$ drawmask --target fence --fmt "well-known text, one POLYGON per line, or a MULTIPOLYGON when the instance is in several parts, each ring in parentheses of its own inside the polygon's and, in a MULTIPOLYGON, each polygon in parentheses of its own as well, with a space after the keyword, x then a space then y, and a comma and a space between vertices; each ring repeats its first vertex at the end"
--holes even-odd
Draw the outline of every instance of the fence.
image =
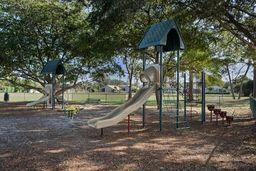
MULTIPOLYGON (((9 101, 12 102, 17 102, 30 101, 34 101, 40 98, 41 96, 42 98, 42 94, 36 93, 9 93, 9 101)), ((1 102, 4 101, 4 93, 0 93, 0 100, 1 102)))
MULTIPOLYGON (((64 97, 66 101, 71 102, 75 102, 84 103, 88 102, 88 99, 100 100, 100 103, 109 104, 120 104, 124 103, 127 99, 129 94, 125 93, 111 93, 95 92, 93 93, 65 93, 64 97)), ((238 101, 232 99, 231 95, 219 95, 207 94, 206 97, 206 103, 218 105, 216 106, 229 106, 236 105, 237 107, 242 105, 243 106, 250 103, 247 101, 241 101, 239 104, 238 101)), ((42 94, 38 93, 9 93, 10 101, 11 102, 22 102, 35 101, 42 97, 42 94)), ((175 105, 176 99, 176 94, 169 94, 165 93, 163 98, 165 103, 175 105)), ((156 101, 154 93, 147 101, 147 105, 156 105, 156 101)), ((2 102, 4 98, 4 93, 0 93, 0 102, 2 102)), ((248 98, 243 98, 240 100, 246 99, 248 98)))
MULTIPOLYGON (((65 93, 64 96, 65 100, 69 102, 73 102, 84 103, 88 102, 88 99, 96 100, 100 100, 100 103, 107 104, 121 104, 125 102, 128 98, 128 94, 126 93, 107 93, 99 92, 96 92, 92 93, 65 93)), ((24 102, 35 101, 42 97, 43 95, 39 93, 9 93, 9 102, 24 102)), ((147 102, 147 103, 152 104, 156 104, 155 95, 152 95, 147 102)), ((0 93, 0 102, 3 102, 4 100, 4 93, 0 93)))
MULTIPOLYGON (((88 99, 99 99, 101 103, 122 103, 126 101, 128 96, 126 93, 106 93, 97 92, 93 93, 65 93, 64 96, 65 100, 69 102, 75 102, 84 103, 88 101, 88 99)), ((35 101, 42 97, 43 95, 39 93, 9 93, 9 101, 12 102, 24 102, 35 101)), ((4 93, 0 93, 0 102, 3 102, 4 100, 4 93)))
POLYGON ((64 97, 66 101, 73 102, 78 102, 85 103, 89 101, 88 99, 94 99, 91 101, 96 100, 100 100, 100 103, 108 103, 115 104, 124 103, 127 99, 128 95, 125 93, 108 93, 97 92, 93 93, 65 93, 65 95, 64 97))

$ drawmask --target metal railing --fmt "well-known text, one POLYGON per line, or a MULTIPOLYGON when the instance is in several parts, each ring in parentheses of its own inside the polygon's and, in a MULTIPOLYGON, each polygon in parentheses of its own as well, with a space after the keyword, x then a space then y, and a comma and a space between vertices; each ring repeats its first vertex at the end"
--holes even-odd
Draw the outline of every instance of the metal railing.
MULTIPOLYGON (((85 103, 89 102, 98 101, 103 104, 120 104, 124 103, 127 99, 128 97, 128 93, 114 93, 94 92, 90 93, 88 92, 82 93, 84 92, 81 92, 77 93, 65 93, 64 97, 67 102, 72 102, 85 103)), ((237 107, 238 106, 242 105, 247 104, 249 105, 248 101, 244 101, 243 104, 242 103, 238 105, 236 100, 232 100, 232 99, 231 95, 226 95, 222 96, 206 94, 206 103, 209 104, 215 104, 215 105, 224 107, 227 106, 233 106, 235 103, 237 107)), ((42 97, 43 95, 39 93, 9 93, 9 102, 24 102, 35 101, 42 97)), ((176 94, 169 93, 165 93, 163 99, 168 105, 176 103, 176 94)), ((150 98, 147 101, 147 105, 156 105, 156 101, 155 96, 153 93, 150 98)), ((4 93, 0 93, 0 102, 4 102, 4 93)), ((241 98, 244 99, 248 99, 248 97, 246 98, 241 98)))
MULTIPOLYGON (((93 99, 101 101, 99 102, 102 103, 122 103, 126 101, 128 96, 128 94, 126 93, 108 93, 96 92, 94 93, 65 93, 64 96, 65 100, 69 102, 74 102, 85 103, 89 101, 87 100, 92 100, 93 102, 93 99)), ((26 102, 38 100, 39 98, 43 96, 43 94, 37 93, 9 93, 9 102, 26 102)), ((0 93, 0 102, 3 102, 4 100, 4 93, 0 93)))

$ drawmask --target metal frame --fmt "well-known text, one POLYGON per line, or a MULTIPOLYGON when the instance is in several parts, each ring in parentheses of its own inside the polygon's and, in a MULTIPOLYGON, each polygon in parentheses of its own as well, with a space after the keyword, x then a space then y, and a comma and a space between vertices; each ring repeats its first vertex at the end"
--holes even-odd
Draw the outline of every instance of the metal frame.
MULTIPOLYGON (((177 51, 177 83, 179 83, 179 65, 180 59, 179 54, 179 50, 183 50, 185 49, 185 45, 179 28, 175 20, 171 19, 172 20, 166 20, 152 25, 148 28, 139 44, 139 49, 145 49, 149 47, 155 47, 158 53, 157 54, 156 59, 158 59, 158 61, 160 68, 160 84, 158 89, 157 92, 159 92, 159 130, 162 131, 163 129, 163 124, 162 120, 163 116, 163 52, 172 51, 177 51)), ((177 117, 179 114, 179 84, 177 87, 177 117)), ((145 105, 143 105, 142 113, 143 117, 142 120, 143 128, 145 125, 145 105)), ((143 57, 143 71, 145 68, 145 54, 143 57)), ((178 127, 178 116, 177 118, 177 129, 178 127)))
MULTIPOLYGON (((146 108, 145 104, 143 104, 142 113, 142 123, 143 129, 145 126, 145 108, 146 108)), ((146 57, 144 52, 143 54, 143 72, 145 70, 146 62, 146 57)), ((144 88, 145 84, 143 81, 143 86, 144 88)))
POLYGON ((179 128, 179 100, 180 102, 179 95, 179 90, 180 92, 179 85, 179 79, 180 65, 180 61, 179 50, 177 51, 177 55, 176 70, 176 81, 177 85, 176 90, 176 128, 179 128))
POLYGON ((205 86, 206 88, 205 81, 205 74, 203 70, 201 74, 202 84, 202 88, 201 93, 202 93, 201 97, 202 95, 201 102, 201 122, 202 124, 206 121, 205 114, 206 101, 205 94, 205 86))
POLYGON ((65 69, 62 63, 62 60, 52 60, 54 61, 49 61, 43 68, 41 72, 41 73, 46 74, 51 74, 52 78, 52 84, 51 101, 51 105, 53 111, 55 108, 55 89, 56 79, 56 75, 62 75, 62 109, 64 109, 64 95, 65 79, 65 69), (58 67, 62 67, 59 69, 61 70, 60 72, 59 70, 57 74, 58 67))
POLYGON ((163 109, 162 111, 163 105, 163 59, 162 61, 163 55, 162 56, 163 50, 163 46, 159 46, 158 48, 159 56, 160 60, 159 58, 160 72, 160 78, 159 93, 160 98, 159 101, 159 130, 162 131, 163 127, 162 119, 163 117, 163 109))
POLYGON ((184 94, 184 120, 187 128, 188 125, 187 120, 187 110, 186 112, 187 108, 187 91, 186 78, 186 74, 184 71, 184 92, 183 90, 184 94))
POLYGON ((55 93, 54 95, 55 91, 55 82, 56 74, 54 73, 52 73, 52 92, 50 93, 52 93, 51 97, 52 95, 51 100, 52 110, 56 109, 55 108, 55 93))

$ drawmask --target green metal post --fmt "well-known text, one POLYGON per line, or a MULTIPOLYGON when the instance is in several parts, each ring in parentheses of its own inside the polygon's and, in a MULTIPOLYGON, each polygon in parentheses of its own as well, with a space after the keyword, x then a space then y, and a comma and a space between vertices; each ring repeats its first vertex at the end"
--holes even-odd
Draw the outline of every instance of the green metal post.
POLYGON ((162 98, 163 94, 163 62, 162 58, 163 48, 162 46, 159 46, 159 54, 160 54, 159 56, 160 60, 159 58, 160 72, 160 80, 159 93, 160 97, 159 102, 159 127, 160 131, 162 131, 162 127, 163 127, 162 123, 162 119, 163 111, 162 113, 163 103, 163 96, 162 98))
POLYGON ((179 69, 180 65, 180 61, 179 50, 177 50, 177 55, 176 70, 176 80, 177 84, 176 93, 177 93, 176 97, 177 95, 176 100, 176 128, 179 128, 179 90, 180 92, 179 87, 179 77, 180 67, 179 69))
MULTIPOLYGON (((142 113, 142 123, 144 129, 145 126, 145 104, 143 104, 142 113)), ((145 70, 146 60, 145 53, 143 53, 143 72, 145 70)), ((143 88, 145 85, 145 83, 143 83, 143 88)))
POLYGON ((63 74, 62 77, 62 109, 64 109, 64 95, 65 81, 65 74, 63 74))
POLYGON ((203 124, 205 121, 205 108, 206 104, 205 95, 205 74, 206 73, 202 72, 202 92, 200 93, 202 93, 201 97, 202 95, 201 102, 202 103, 201 105, 202 109, 201 107, 201 123, 203 124))
POLYGON ((52 99, 51 97, 52 102, 51 100, 52 106, 52 110, 56 109, 55 108, 55 76, 56 76, 54 72, 52 75, 52 99))
POLYGON ((184 91, 183 89, 184 93, 183 91, 184 95, 184 119, 186 126, 188 126, 187 123, 187 113, 186 109, 187 103, 187 91, 186 78, 186 74, 184 71, 184 91))

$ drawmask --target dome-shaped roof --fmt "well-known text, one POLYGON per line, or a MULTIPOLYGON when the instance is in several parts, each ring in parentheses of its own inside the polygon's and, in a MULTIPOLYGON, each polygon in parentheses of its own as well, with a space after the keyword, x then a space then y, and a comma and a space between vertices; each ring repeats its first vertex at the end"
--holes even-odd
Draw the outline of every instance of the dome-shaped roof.
POLYGON ((63 65, 61 60, 55 60, 48 62, 44 67, 41 72, 41 73, 46 74, 50 74, 50 73, 58 75, 64 74, 65 73, 65 69, 63 65))
POLYGON ((147 48, 151 46, 163 46, 163 51, 167 52, 168 51, 182 50, 185 49, 185 45, 183 39, 181 35, 180 30, 176 22, 172 19, 173 20, 167 20, 154 24, 149 27, 144 35, 144 36, 139 45, 139 49, 147 48))

